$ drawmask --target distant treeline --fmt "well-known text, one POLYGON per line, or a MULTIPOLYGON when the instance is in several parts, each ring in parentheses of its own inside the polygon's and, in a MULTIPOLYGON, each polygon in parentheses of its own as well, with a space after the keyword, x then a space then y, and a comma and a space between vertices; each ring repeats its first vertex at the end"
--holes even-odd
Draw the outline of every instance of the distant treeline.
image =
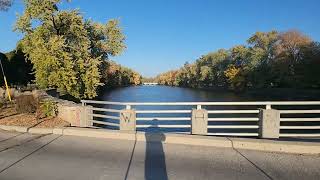
POLYGON ((257 32, 247 40, 247 44, 235 46, 227 50, 223 49, 202 56, 192 64, 186 63, 180 69, 162 73, 155 78, 158 83, 173 86, 179 86, 197 88, 227 88, 236 91, 242 91, 251 88, 271 88, 275 87, 282 88, 320 88, 320 43, 314 41, 305 35, 297 31, 293 30, 280 33, 276 31, 266 32, 257 32))
MULTIPOLYGON (((2 62, 5 74, 8 82, 10 86, 23 86, 34 83, 35 78, 34 76, 32 63, 28 60, 25 59, 25 55, 18 46, 17 49, 7 53, 0 53, 1 62, 2 62)), ((135 85, 139 85, 141 82, 141 75, 129 68, 120 65, 110 60, 104 60, 100 68, 103 69, 102 74, 101 83, 104 84, 103 88, 110 88, 122 86, 135 85)), ((4 80, 1 72, 0 79, 0 86, 4 86, 4 80)))
POLYGON ((104 71, 102 77, 102 81, 105 85, 103 86, 107 88, 111 87, 115 87, 133 85, 139 85, 141 82, 142 77, 141 76, 139 73, 129 68, 122 66, 121 65, 114 62, 115 61, 107 60, 109 61, 104 61, 103 66, 105 66, 104 71))

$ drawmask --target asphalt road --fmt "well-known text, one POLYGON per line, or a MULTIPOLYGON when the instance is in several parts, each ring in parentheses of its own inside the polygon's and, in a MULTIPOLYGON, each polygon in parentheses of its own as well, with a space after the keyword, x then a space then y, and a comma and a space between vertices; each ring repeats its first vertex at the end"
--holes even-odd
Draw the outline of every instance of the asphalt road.
POLYGON ((293 180, 320 179, 320 157, 270 153, 254 151, 238 150, 227 148, 202 147, 182 145, 164 144, 157 142, 150 143, 119 140, 115 140, 70 136, 48 135, 35 135, 0 131, 0 180, 105 180, 139 180, 143 179, 152 180, 180 179, 185 180, 196 180, 215 179, 219 180, 230 179, 242 179, 246 180, 253 179, 284 179, 293 180))

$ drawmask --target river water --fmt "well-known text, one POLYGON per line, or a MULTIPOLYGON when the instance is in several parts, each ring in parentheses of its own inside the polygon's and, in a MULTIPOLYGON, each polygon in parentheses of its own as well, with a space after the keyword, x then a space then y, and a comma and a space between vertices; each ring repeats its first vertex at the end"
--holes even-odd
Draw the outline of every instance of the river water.
POLYGON ((245 97, 229 92, 225 92, 221 91, 218 92, 214 91, 194 89, 177 87, 163 86, 158 85, 156 86, 133 86, 118 88, 114 89, 110 91, 106 91, 102 98, 103 100, 108 101, 133 102, 175 102, 196 101, 240 101, 245 100, 245 97))
POLYGON ((271 101, 304 100, 320 100, 320 91, 313 92, 297 91, 293 93, 288 90, 281 90, 277 89, 271 90, 257 94, 258 93, 253 93, 239 94, 228 91, 218 90, 220 91, 212 90, 207 90, 187 88, 166 86, 157 85, 155 86, 133 86, 117 88, 110 90, 106 91, 99 99, 106 101, 134 102, 175 102, 198 101, 271 101))

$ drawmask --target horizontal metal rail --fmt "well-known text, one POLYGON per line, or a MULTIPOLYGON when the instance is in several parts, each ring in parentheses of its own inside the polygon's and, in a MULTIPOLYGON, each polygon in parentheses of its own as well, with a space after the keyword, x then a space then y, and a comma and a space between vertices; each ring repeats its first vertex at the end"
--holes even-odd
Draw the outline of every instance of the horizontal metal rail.
POLYGON ((90 116, 94 117, 98 117, 110 119, 120 119, 120 117, 107 115, 97 114, 87 114, 90 116))
POLYGON ((320 118, 280 118, 280 121, 283 122, 297 122, 302 121, 300 122, 305 121, 320 121, 320 118))
POLYGON ((152 128, 150 127, 159 128, 189 128, 192 126, 190 125, 136 125, 137 128, 152 128))
POLYGON ((210 129, 257 129, 260 127, 256 125, 208 125, 207 127, 210 129))
POLYGON ((119 126, 119 124, 109 122, 101 121, 93 120, 89 120, 89 122, 93 122, 93 123, 106 125, 113 126, 119 126))
POLYGON ((207 133, 207 135, 223 136, 250 136, 254 137, 258 136, 258 133, 207 133))
POLYGON ((297 134, 299 133, 291 133, 293 134, 289 133, 291 134, 288 133, 284 134, 286 133, 282 133, 281 132, 280 137, 320 137, 320 133, 304 134, 306 133, 297 134))
POLYGON ((281 114, 301 114, 299 113, 308 114, 308 113, 313 114, 320 113, 320 110, 279 110, 281 114))
POLYGON ((259 121, 259 118, 251 117, 249 118, 208 118, 208 121, 259 121))
POLYGON ((255 114, 259 113, 259 110, 208 110, 208 112, 207 110, 208 114, 255 114))
POLYGON ((121 112, 121 110, 113 109, 98 108, 94 108, 88 107, 89 110, 99 111, 106 112, 121 112))
POLYGON ((136 113, 139 114, 145 114, 143 113, 147 114, 151 114, 164 113, 190 113, 193 111, 189 110, 136 110, 136 113))
POLYGON ((191 118, 189 117, 139 117, 135 119, 138 120, 174 120, 172 121, 181 120, 191 120, 191 118))
POLYGON ((171 105, 169 106, 175 105, 173 106, 180 105, 190 106, 201 105, 220 105, 218 106, 224 105, 228 105, 226 106, 233 105, 320 105, 320 101, 257 101, 237 102, 119 102, 103 101, 85 100, 81 100, 82 103, 89 104, 99 104, 124 105, 122 106, 130 105, 137 106, 144 105, 148 105, 152 106, 157 105, 171 105))
POLYGON ((310 129, 320 129, 320 126, 280 126, 280 129, 305 129, 303 130, 310 129))

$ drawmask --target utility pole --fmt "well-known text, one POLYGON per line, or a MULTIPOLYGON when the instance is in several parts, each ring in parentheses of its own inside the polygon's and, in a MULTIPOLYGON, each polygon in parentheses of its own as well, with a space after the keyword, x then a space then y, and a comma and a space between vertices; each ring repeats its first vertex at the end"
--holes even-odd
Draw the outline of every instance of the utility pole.
POLYGON ((12 101, 11 98, 11 97, 8 85, 5 74, 3 69, 1 57, 0 60, 0 64, 2 72, 3 75, 6 88, 6 89, 10 103, 12 101))

